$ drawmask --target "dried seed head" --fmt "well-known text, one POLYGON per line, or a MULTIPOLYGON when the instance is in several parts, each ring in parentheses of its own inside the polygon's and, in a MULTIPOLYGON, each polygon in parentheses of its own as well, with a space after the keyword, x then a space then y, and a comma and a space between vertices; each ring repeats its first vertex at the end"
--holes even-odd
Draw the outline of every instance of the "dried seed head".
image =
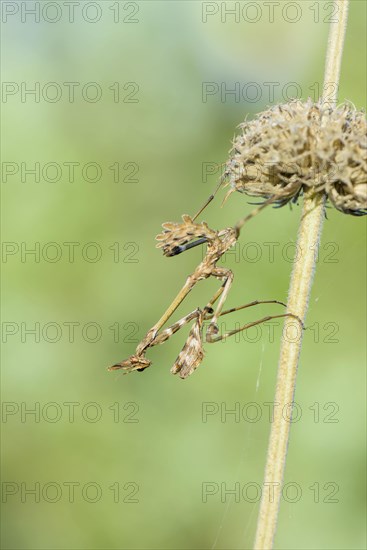
POLYGON ((225 172, 230 188, 229 194, 235 191, 265 198, 275 196, 279 197, 277 202, 280 207, 290 201, 295 201, 303 191, 312 188, 317 192, 325 192, 332 203, 339 210, 347 214, 360 215, 367 213, 367 163, 366 120, 364 112, 358 111, 349 103, 332 109, 321 103, 315 103, 309 99, 305 102, 295 100, 288 103, 275 106, 261 113, 252 121, 241 124, 242 133, 235 138, 225 172))

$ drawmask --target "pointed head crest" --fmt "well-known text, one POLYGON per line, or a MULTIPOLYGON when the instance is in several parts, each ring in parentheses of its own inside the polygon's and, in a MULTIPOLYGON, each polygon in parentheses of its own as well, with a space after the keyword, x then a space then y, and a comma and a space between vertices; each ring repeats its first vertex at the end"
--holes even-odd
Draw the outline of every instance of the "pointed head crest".
POLYGON ((158 241, 157 248, 162 248, 165 256, 172 256, 176 255, 185 249, 191 247, 181 248, 197 239, 204 239, 199 244, 202 242, 209 241, 217 237, 217 232, 209 228, 205 222, 199 223, 194 223, 191 217, 187 215, 182 216, 183 223, 167 222, 162 225, 164 231, 156 236, 156 240, 158 241))

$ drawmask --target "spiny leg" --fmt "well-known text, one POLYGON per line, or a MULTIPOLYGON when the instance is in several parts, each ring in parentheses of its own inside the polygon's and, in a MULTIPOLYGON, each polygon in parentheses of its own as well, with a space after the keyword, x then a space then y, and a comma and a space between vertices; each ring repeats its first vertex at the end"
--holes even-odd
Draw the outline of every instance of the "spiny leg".
MULTIPOLYGON (((184 345, 171 370, 171 374, 178 374, 183 380, 192 374, 200 364, 204 358, 203 339, 202 333, 203 329, 203 322, 209 320, 213 317, 213 309, 208 305, 202 310, 198 309, 199 313, 184 345)), ((276 300, 268 300, 264 301, 256 301, 222 312, 220 316, 239 310, 264 303, 276 303, 285 306, 287 305, 276 300)), ((208 304, 213 305, 223 291, 223 286, 218 290, 208 304)), ((224 338, 224 335, 214 340, 224 338)), ((271 316, 270 319, 278 316, 271 316)), ((245 326, 242 330, 249 327, 245 326)), ((261 321, 269 319, 267 318, 261 321)))
POLYGON ((258 305, 263 304, 278 304, 287 307, 287 304, 283 302, 276 300, 256 300, 241 306, 231 308, 221 313, 220 316, 221 316, 234 312, 247 308, 258 305))
POLYGON ((254 209, 247 215, 236 223, 235 228, 239 236, 240 231, 245 224, 259 213, 266 207, 270 204, 276 201, 276 196, 272 196, 256 208, 254 209))
MULTIPOLYGON (((224 172, 220 179, 218 184, 214 191, 208 198, 203 205, 191 220, 195 221, 199 216, 205 209, 215 197, 218 191, 222 186, 228 174, 224 172)), ((250 219, 259 213, 264 207, 273 202, 277 201, 277 197, 278 196, 274 195, 267 200, 259 207, 255 209, 247 216, 242 220, 238 223, 240 224, 239 231, 244 224, 250 219)), ((236 190, 230 189, 224 198, 222 202, 222 206, 224 205, 230 195, 236 190)))
MULTIPOLYGON (((209 276, 208 274, 203 274, 201 270, 205 260, 205 258, 203 261, 194 272, 188 277, 184 286, 156 324, 150 329, 144 338, 136 348, 136 353, 139 355, 151 345, 158 332, 171 316, 195 285, 198 281, 209 276)), ((217 307, 217 313, 213 315, 215 320, 219 315, 233 279, 233 274, 229 269, 219 268, 212 269, 210 274, 221 279, 226 279, 223 288, 219 289, 218 293, 218 297, 222 294, 221 298, 217 307)), ((216 293, 214 301, 218 298, 216 293)), ((212 323, 216 323, 214 319, 212 323)))
POLYGON ((187 339, 182 349, 174 363, 171 369, 171 374, 178 374, 183 380, 193 373, 196 368, 200 365, 204 357, 203 340, 203 323, 207 315, 214 311, 205 309, 201 310, 191 329, 187 339))
POLYGON ((229 331, 221 335, 214 335, 209 332, 210 325, 206 334, 205 341, 208 343, 214 343, 248 329, 252 327, 263 323, 273 319, 279 318, 292 317, 296 319, 301 325, 303 330, 303 325, 299 317, 291 313, 286 313, 284 314, 267 316, 259 320, 246 324, 240 328, 229 331))
MULTIPOLYGON (((226 286, 226 280, 212 297, 203 310, 198 309, 187 316, 187 320, 194 318, 197 311, 198 315, 185 343, 171 370, 171 374, 178 374, 183 379, 188 377, 200 364, 204 356, 204 352, 202 344, 202 339, 203 322, 212 319, 214 314, 212 306, 222 294, 226 286)), ((263 302, 256 301, 249 304, 227 310, 219 315, 223 315, 258 304, 263 302)), ((279 303, 285 306, 286 305, 273 299, 272 301, 264 301, 264 303, 279 303)), ((186 318, 184 318, 177 323, 182 325, 186 318)), ((166 331, 172 331, 172 327, 166 331)), ((162 334, 163 338, 166 330, 162 334)))
MULTIPOLYGON (((170 337, 181 329, 181 328, 194 319, 198 319, 204 312, 199 308, 197 308, 164 330, 154 338, 149 347, 152 347, 157 345, 162 344, 167 341, 170 337)), ((213 309, 208 309, 205 313, 205 315, 209 314, 210 316, 213 312, 213 309)))
POLYGON ((136 349, 136 354, 141 355, 147 348, 151 346, 156 337, 158 332, 171 316, 195 285, 197 283, 197 279, 192 276, 189 276, 185 284, 180 291, 176 297, 167 309, 159 320, 147 333, 143 339, 138 345, 136 349))
POLYGON ((230 289, 233 281, 234 276, 232 271, 228 269, 222 268, 215 268, 212 273, 212 275, 218 278, 225 279, 223 284, 217 293, 220 298, 217 306, 212 317, 210 324, 207 330, 207 334, 209 333, 213 335, 218 334, 218 328, 217 324, 218 318, 222 311, 224 303, 227 298, 230 289))
MULTIPOLYGON (((224 290, 226 282, 225 280, 224 282, 216 292, 207 304, 204 309, 209 310, 211 310, 215 303, 222 294, 224 290)), ((208 317, 206 317, 206 319, 207 321, 210 317, 211 319, 213 315, 212 314, 208 317)))
MULTIPOLYGON (((148 347, 153 347, 162 344, 168 340, 171 336, 177 332, 188 323, 194 319, 201 317, 205 320, 211 320, 214 315, 214 311, 211 306, 215 303, 221 294, 222 294, 226 284, 226 281, 217 291, 208 303, 203 310, 197 308, 168 327, 154 337, 148 347)), ((260 304, 264 304, 277 303, 286 306, 285 303, 275 300, 269 300, 267 301, 254 301, 250 303, 221 312, 218 316, 221 316, 253 306, 260 304)))
POLYGON ((203 310, 198 308, 181 319, 176 323, 166 329, 153 340, 151 346, 163 343, 174 333, 187 323, 194 319, 196 319, 191 329, 187 339, 171 370, 171 374, 178 374, 183 379, 187 378, 200 364, 204 356, 204 351, 202 345, 202 340, 203 322, 212 318, 214 313, 212 306, 213 306, 225 289, 226 281, 221 286, 215 293, 203 310))
POLYGON ((212 270, 211 264, 215 265, 215 256, 213 259, 213 254, 217 253, 220 258, 220 250, 217 250, 219 237, 217 232, 209 228, 206 223, 198 224, 193 224, 193 220, 188 216, 183 216, 183 224, 178 224, 168 223, 164 224, 165 231, 156 237, 160 242, 158 246, 163 248, 165 255, 176 255, 188 249, 208 241, 213 241, 210 260, 208 257, 208 252, 203 260, 192 274, 188 277, 184 286, 156 324, 150 329, 144 338, 137 347, 136 352, 138 355, 144 352, 150 345, 159 331, 171 316, 199 280, 207 278, 212 270), (195 241, 186 243, 187 239, 195 236, 200 237, 195 241), (184 244, 172 246, 175 242, 184 244))
POLYGON ((171 370, 171 374, 178 374, 183 379, 187 378, 200 364, 204 356, 204 351, 202 345, 202 339, 203 322, 212 318, 214 313, 212 306, 213 306, 223 292, 226 284, 225 282, 216 292, 202 311, 199 307, 157 335, 151 343, 149 347, 164 343, 176 332, 191 320, 196 319, 190 331, 187 339, 171 370))
MULTIPOLYGON (((208 198, 203 205, 191 220, 195 221, 199 216, 211 202, 215 197, 215 196, 219 190, 223 185, 226 178, 228 174, 224 172, 220 179, 218 184, 214 191, 208 198)), ((277 200, 277 196, 273 195, 258 208, 251 212, 250 215, 245 218, 239 222, 241 225, 239 228, 240 230, 243 224, 253 217, 258 213, 266 206, 271 203, 277 200)), ((222 202, 222 206, 224 205, 228 198, 234 191, 234 189, 230 189, 226 195, 222 202)))
MULTIPOLYGON (((256 208, 254 209, 247 215, 236 223, 235 228, 237 231, 238 235, 245 224, 254 217, 266 207, 271 204, 275 203, 285 195, 287 196, 287 193, 291 193, 298 185, 298 181, 294 181, 287 184, 281 193, 274 194, 266 200, 256 208)), ((229 193, 230 193, 234 190, 230 190, 229 193)))
MULTIPOLYGON (((199 312, 193 326, 185 343, 171 370, 171 373, 178 374, 183 380, 192 374, 200 364, 204 357, 203 340, 202 332, 203 330, 203 322, 213 319, 213 311, 212 306, 222 293, 226 283, 224 283, 216 292, 206 307, 202 310, 198 309, 188 315, 193 319, 195 312, 199 312)), ((286 306, 285 303, 275 300, 269 300, 259 301, 257 300, 247 304, 221 312, 220 316, 224 315, 253 306, 265 303, 267 304, 272 303, 286 306)), ((271 316, 257 322, 262 322, 279 316, 271 316)), ((258 323, 256 322, 241 328, 242 330, 258 323)), ((224 335, 216 338, 213 342, 223 338, 228 335, 224 335)), ((229 334, 233 334, 238 331, 234 331, 229 334)), ((207 341, 212 342, 207 337, 207 341)))
POLYGON ((226 280, 212 297, 203 310, 197 310, 200 312, 195 321, 191 329, 187 339, 171 370, 171 374, 178 374, 183 379, 184 379, 191 375, 200 364, 204 357, 203 340, 203 322, 212 319, 214 313, 212 307, 225 290, 226 280))
MULTIPOLYGON (((168 328, 166 333, 162 335, 160 340, 159 331, 165 323, 171 316, 193 287, 197 281, 194 276, 189 276, 187 279, 185 284, 169 307, 157 323, 150 329, 142 340, 137 346, 135 353, 127 359, 108 367, 108 371, 122 369, 127 373, 131 372, 134 370, 142 371, 143 370, 151 365, 151 361, 146 358, 145 355, 148 348, 164 341, 172 334, 167 335, 172 327, 168 328)), ((175 332, 181 327, 178 325, 175 332)), ((197 317, 197 313, 192 318, 197 317)), ((193 314, 189 314, 188 317, 193 314)))
MULTIPOLYGON (((181 319, 155 336, 147 347, 140 353, 137 352, 128 359, 114 365, 108 368, 109 371, 122 369, 126 372, 130 372, 133 370, 143 370, 151 365, 151 361, 146 358, 145 354, 148 348, 164 343, 166 341, 174 334, 193 319, 197 319, 204 314, 200 308, 197 308, 181 319)), ((204 316, 213 312, 212 310, 205 308, 204 316)))
MULTIPOLYGON (((278 304, 287 307, 287 304, 281 301, 275 300, 256 300, 249 303, 239 306, 231 308, 220 313, 219 317, 235 312, 239 311, 243 309, 263 304, 278 304)), ((213 306, 215 302, 223 291, 225 282, 216 293, 204 309, 204 312, 206 309, 205 319, 203 319, 207 321, 212 319, 214 314, 211 306, 213 306)), ((297 316, 293 315, 296 318, 301 322, 297 316)))
MULTIPOLYGON (((277 304, 281 305, 285 307, 288 305, 282 301, 276 300, 256 300, 238 307, 231 308, 222 312, 218 315, 221 316, 237 311, 254 306, 261 304, 277 304)), ((216 292, 207 304, 204 309, 206 309, 209 313, 205 316, 205 320, 210 320, 213 316, 213 312, 209 312, 211 311, 213 306, 223 292, 226 284, 226 280, 216 292)))

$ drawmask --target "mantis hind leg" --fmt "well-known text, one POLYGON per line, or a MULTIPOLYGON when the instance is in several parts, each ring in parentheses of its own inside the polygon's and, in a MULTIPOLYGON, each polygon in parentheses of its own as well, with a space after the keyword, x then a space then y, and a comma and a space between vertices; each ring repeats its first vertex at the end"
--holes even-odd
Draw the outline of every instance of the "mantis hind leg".
MULTIPOLYGON (((205 339, 207 343, 212 343, 220 341, 230 336, 234 335, 238 333, 246 330, 252 327, 263 323, 273 319, 279 318, 292 317, 296 319, 301 325, 302 329, 304 328, 302 323, 298 316, 291 313, 284 313, 286 314, 273 315, 264 317, 256 321, 248 323, 237 329, 232 330, 228 331, 223 334, 212 334, 208 329, 205 339)), ((249 307, 252 305, 256 305, 262 302, 256 302, 243 306, 239 308, 235 308, 222 313, 224 314, 241 309, 245 307, 249 307)), ((280 303, 275 301, 271 301, 270 303, 280 303)), ((270 302, 268 301, 263 302, 268 303, 270 302)))

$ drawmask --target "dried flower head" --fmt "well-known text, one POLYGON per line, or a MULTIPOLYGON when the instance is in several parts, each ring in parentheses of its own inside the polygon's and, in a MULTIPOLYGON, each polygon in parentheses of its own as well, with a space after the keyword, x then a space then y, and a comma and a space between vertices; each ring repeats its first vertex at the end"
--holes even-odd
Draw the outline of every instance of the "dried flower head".
POLYGON ((265 198, 277 196, 277 205, 281 206, 291 201, 295 201, 303 191, 312 188, 317 192, 325 192, 332 203, 338 210, 349 214, 358 215, 367 214, 367 149, 366 132, 367 126, 364 112, 358 111, 350 104, 332 108, 309 99, 305 102, 295 100, 288 103, 275 106, 261 113, 252 121, 241 124, 242 133, 234 139, 233 146, 224 174, 230 186, 229 194, 235 191, 265 198))

